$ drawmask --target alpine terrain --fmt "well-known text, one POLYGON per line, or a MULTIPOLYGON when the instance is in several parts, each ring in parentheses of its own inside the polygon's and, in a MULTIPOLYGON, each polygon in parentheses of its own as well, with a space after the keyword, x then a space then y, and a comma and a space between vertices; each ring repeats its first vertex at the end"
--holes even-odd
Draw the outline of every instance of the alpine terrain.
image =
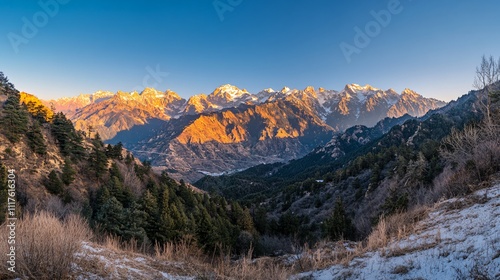
POLYGON ((148 160, 155 166, 168 171, 174 178, 194 181, 206 174, 223 174, 245 169, 261 163, 283 162, 303 156, 319 145, 325 144, 333 135, 355 125, 372 126, 385 117, 397 118, 406 114, 417 117, 424 115, 427 111, 441 107, 446 103, 430 98, 426 98, 407 88, 400 95, 391 89, 384 91, 368 85, 362 86, 351 84, 339 91, 308 87, 302 91, 285 87, 279 91, 267 89, 255 94, 231 85, 223 85, 207 95, 201 94, 185 100, 172 91, 162 92, 149 88, 140 93, 134 92, 130 93, 120 92, 113 94, 101 91, 93 94, 47 101, 44 103, 67 114, 77 128, 90 134, 98 132, 101 138, 115 144, 120 142, 142 160, 148 160))

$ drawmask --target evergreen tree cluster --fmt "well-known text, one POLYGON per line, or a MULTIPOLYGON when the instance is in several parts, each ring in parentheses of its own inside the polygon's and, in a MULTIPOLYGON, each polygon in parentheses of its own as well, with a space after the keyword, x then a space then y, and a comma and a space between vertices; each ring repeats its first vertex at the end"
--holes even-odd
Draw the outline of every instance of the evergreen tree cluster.
POLYGON ((77 160, 82 158, 85 154, 85 150, 82 145, 83 138, 82 134, 76 131, 72 123, 63 113, 60 112, 55 114, 52 120, 51 127, 51 131, 61 152, 64 157, 69 157, 73 160, 77 160))
MULTIPOLYGON (((97 133, 89 148, 84 148, 84 134, 75 130, 71 121, 62 113, 54 114, 35 97, 27 94, 20 94, 0 72, 0 94, 7 95, 0 118, 1 130, 12 143, 25 139, 27 145, 35 154, 47 155, 47 145, 43 130, 47 129, 53 136, 62 156, 66 159, 60 169, 53 169, 42 182, 48 192, 61 198, 66 204, 74 200, 70 193, 77 175, 85 181, 94 183, 87 186, 89 197, 83 201, 84 211, 92 226, 108 234, 114 234, 125 240, 135 239, 143 244, 163 244, 170 241, 178 241, 189 236, 195 239, 199 246, 212 253, 215 249, 231 248, 238 253, 246 253, 253 242, 256 233, 250 211, 236 202, 229 203, 222 197, 195 192, 182 182, 178 183, 165 174, 158 176, 151 172, 151 166, 147 161, 142 164, 135 163, 133 156, 129 153, 123 158, 123 144, 105 146, 97 133), (124 166, 140 179, 137 184, 146 186, 133 186, 136 192, 132 192, 131 186, 126 184, 124 175, 118 165, 124 166), (138 195, 137 189, 143 190, 138 195)), ((6 196, 6 168, 0 164, 0 198, 6 196)), ((6 199, 0 199, 0 209, 4 208, 6 199)))
POLYGON ((91 224, 107 233, 119 236, 126 240, 135 239, 144 244, 163 244, 170 241, 178 241, 188 236, 194 237, 200 246, 211 252, 220 247, 238 249, 237 240, 243 232, 248 232, 252 237, 255 232, 252 219, 248 209, 244 208, 237 203, 229 203, 223 198, 217 196, 213 197, 190 190, 182 181, 180 185, 165 174, 155 179, 153 174, 141 174, 146 181, 146 188, 141 196, 136 196, 125 186, 123 176, 115 162, 104 176, 110 177, 95 192, 91 193, 89 217, 91 224))
POLYGON ((8 78, 5 76, 3 72, 0 72, 0 95, 7 95, 5 96, 17 95, 19 94, 18 90, 15 88, 13 84, 9 82, 8 78))
POLYGON ((7 138, 10 142, 15 143, 19 142, 21 138, 28 130, 28 115, 26 110, 21 106, 18 94, 12 94, 7 97, 7 99, 3 105, 3 115, 0 119, 0 124, 2 131, 7 138))
POLYGON ((333 240, 346 239, 350 239, 354 238, 354 228, 352 225, 350 218, 346 214, 342 199, 339 197, 335 203, 334 209, 330 217, 324 222, 324 226, 323 230, 327 237, 333 240))
POLYGON ((49 121, 53 113, 47 108, 34 96, 24 93, 19 94, 15 89, 13 90, 9 88, 14 86, 8 82, 7 90, 9 93, 7 99, 3 105, 3 112, 0 118, 1 130, 10 142, 15 143, 19 142, 25 134, 28 147, 34 152, 40 155, 45 155, 47 151, 46 141, 45 140, 41 129, 41 125, 49 121), (29 117, 31 114, 32 118, 29 117))

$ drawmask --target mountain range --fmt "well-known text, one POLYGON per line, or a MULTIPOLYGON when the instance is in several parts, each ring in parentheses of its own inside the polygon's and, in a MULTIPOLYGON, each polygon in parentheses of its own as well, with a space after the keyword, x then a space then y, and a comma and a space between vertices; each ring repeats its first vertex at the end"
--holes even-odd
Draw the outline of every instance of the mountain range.
MULTIPOLYGON (((17 207, 24 213, 47 211, 47 215, 23 216, 17 234, 30 245, 19 247, 20 256, 33 256, 34 244, 80 244, 82 251, 112 255, 82 235, 69 242, 67 236, 94 229, 99 236, 107 234, 136 242, 153 252, 152 244, 176 242, 186 236, 194 239, 189 248, 199 248, 201 265, 208 268, 206 260, 220 245, 234 248, 224 259, 243 254, 256 258, 251 263, 264 262, 264 266, 251 267, 262 274, 248 279, 281 279, 271 271, 298 273, 297 277, 321 279, 334 275, 356 277, 373 272, 357 266, 360 260, 367 263, 385 258, 393 260, 389 268, 377 269, 380 276, 423 275, 413 263, 398 264, 406 258, 427 260, 430 253, 449 265, 459 262, 470 265, 478 260, 462 257, 472 254, 481 258, 480 265, 461 279, 498 279, 498 251, 484 256, 483 247, 471 252, 469 245, 491 233, 491 225, 485 222, 498 203, 498 186, 468 195, 498 179, 500 170, 497 110, 493 110, 493 124, 486 119, 484 103, 491 100, 491 108, 498 108, 498 99, 481 91, 472 91, 458 99, 418 117, 410 116, 422 105, 413 102, 420 96, 408 90, 399 95, 406 113, 398 117, 386 117, 370 127, 358 124, 344 130, 330 125, 324 99, 316 89, 268 91, 266 101, 257 100, 258 95, 243 93, 245 101, 225 108, 209 106, 201 113, 180 113, 188 107, 182 98, 154 104, 152 95, 163 101, 168 93, 151 90, 138 94, 101 92, 96 95, 81 96, 80 100, 66 100, 67 109, 87 103, 82 109, 72 109, 67 115, 75 116, 98 105, 110 116, 124 117, 119 111, 138 108, 152 116, 162 114, 163 118, 146 119, 145 123, 120 132, 111 141, 126 139, 136 154, 158 153, 165 161, 177 158, 172 167, 183 164, 203 170, 209 162, 231 169, 231 156, 242 156, 236 160, 256 159, 262 153, 261 161, 285 155, 298 159, 270 164, 261 164, 229 175, 205 176, 192 186, 172 179, 171 174, 184 175, 182 169, 168 170, 169 174, 152 172, 151 165, 139 161, 121 145, 105 145, 93 131, 78 132, 63 113, 55 113, 34 96, 17 90, 3 80, 0 71, 0 197, 0 209, 6 209, 8 179, 15 173, 17 207), (474 232, 464 245, 457 249, 455 245, 463 243, 463 219, 460 215, 474 218, 479 223, 466 227, 474 232), (51 227, 39 226, 49 215, 54 215, 51 224, 69 229, 55 234, 51 227), (331 252, 338 252, 329 259, 321 259, 323 266, 318 268, 306 262, 319 256, 328 256, 331 252), (297 253, 295 244, 317 243, 313 249, 305 248, 297 253), (71 213, 78 213, 88 221, 73 222, 71 213), (279 265, 263 271, 271 260, 279 265), (308 149, 309 153, 303 157, 298 154, 308 149), (283 154, 271 154, 281 149, 283 154), (38 237, 30 242, 28 236, 38 237)), ((69 253, 61 256, 85 256, 68 260, 67 267, 77 267, 76 274, 94 275, 95 261, 87 254, 69 253)), ((191 259, 185 265, 187 271, 199 274, 198 264, 191 259)), ((156 246, 155 259, 148 257, 147 262, 157 264, 165 258, 156 246)), ((392 96, 381 93, 373 108, 378 108, 392 96)), ((367 103, 362 97, 347 93, 358 105, 367 103)), ((61 266, 61 258, 48 268, 49 274, 61 266)), ((357 115, 358 108, 345 106, 344 111, 357 115)), ((227 100, 236 100, 236 95, 222 95, 227 100)), ((143 263, 146 258, 137 257, 133 263, 143 263)), ((105 257, 95 255, 96 259, 108 261, 105 257)), ((186 245, 177 251, 180 256, 186 245)), ((122 251, 115 256, 129 255, 122 251)), ((149 278, 141 274, 135 278, 149 278)))
POLYGON ((222 85, 207 95, 203 94, 192 96, 187 101, 171 90, 163 92, 148 87, 143 92, 119 92, 115 93, 100 91, 71 98, 43 101, 67 115, 79 130, 99 133, 101 138, 111 143, 121 142, 143 160, 150 160, 153 165, 166 169, 174 178, 195 181, 205 175, 221 174, 250 167, 260 163, 286 161, 303 156, 316 147, 330 141, 333 135, 355 125, 372 126, 385 117, 398 117, 408 114, 412 116, 423 116, 427 111, 444 106, 445 102, 430 98, 426 98, 407 88, 399 94, 392 89, 382 90, 366 85, 348 84, 340 91, 309 87, 299 90, 286 87, 279 91, 269 88, 254 94, 232 85, 222 85))

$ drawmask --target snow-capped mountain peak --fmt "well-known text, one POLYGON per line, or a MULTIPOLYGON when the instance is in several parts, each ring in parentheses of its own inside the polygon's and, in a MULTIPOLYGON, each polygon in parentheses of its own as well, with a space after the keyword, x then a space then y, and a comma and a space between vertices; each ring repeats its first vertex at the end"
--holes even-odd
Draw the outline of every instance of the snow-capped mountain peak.
POLYGON ((420 97, 420 95, 414 91, 408 88, 405 88, 402 93, 402 96, 406 96, 404 95, 411 97, 420 97))
POLYGON ((344 91, 357 92, 361 92, 366 93, 370 92, 379 91, 379 89, 375 88, 368 84, 364 85, 366 86, 361 86, 358 84, 349 84, 345 86, 344 91))
POLYGON ((280 92, 285 94, 286 93, 290 92, 291 90, 289 87, 285 86, 285 88, 284 86, 280 92))
POLYGON ((213 91, 210 95, 215 96, 221 96, 233 98, 237 98, 243 95, 248 94, 248 91, 245 89, 240 89, 237 87, 229 84, 225 84, 220 86, 213 91))
POLYGON ((268 93, 272 93, 277 92, 273 89, 271 88, 267 88, 263 90, 259 93, 264 93, 262 92, 268 93))

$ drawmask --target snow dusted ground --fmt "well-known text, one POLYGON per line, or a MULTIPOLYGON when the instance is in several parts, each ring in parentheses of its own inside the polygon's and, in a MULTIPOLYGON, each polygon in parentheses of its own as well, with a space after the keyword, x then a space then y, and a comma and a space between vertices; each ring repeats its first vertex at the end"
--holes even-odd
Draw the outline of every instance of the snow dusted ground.
POLYGON ((336 265, 324 270, 302 273, 291 278, 294 279, 315 279, 320 280, 343 279, 476 279, 500 279, 500 183, 493 187, 479 191, 465 198, 445 200, 437 204, 430 213, 428 218, 419 222, 415 233, 398 241, 390 242, 388 246, 375 252, 368 252, 363 257, 354 258, 347 266, 336 265), (479 278, 484 275, 488 278, 479 278))
MULTIPOLYGON (((366 253, 353 259, 346 265, 335 265, 326 269, 307 272, 292 276, 291 280, 308 279, 324 280, 339 279, 437 279, 441 280, 452 279, 500 279, 500 183, 493 187, 479 191, 464 198, 447 200, 437 203, 429 212, 428 217, 418 223, 413 234, 396 241, 389 242, 387 246, 376 251, 366 253)), ((200 273, 197 268, 185 263, 162 261, 144 255, 107 248, 87 241, 82 246, 81 252, 77 254, 78 261, 73 264, 73 279, 167 279, 182 280, 197 279, 200 273)), ((291 265, 298 260, 300 256, 293 256, 287 261, 282 261, 285 266, 291 265)), ((344 244, 345 250, 354 250, 355 244, 344 244)))
POLYGON ((181 280, 191 280, 196 278, 191 276, 179 276, 179 274, 184 275, 194 275, 193 271, 186 271, 186 266, 180 263, 160 261, 154 259, 143 255, 127 252, 118 251, 101 246, 94 243, 84 242, 82 245, 82 251, 76 255, 78 260, 72 267, 74 278, 79 280, 88 279, 102 280, 107 279, 158 279, 181 280))

